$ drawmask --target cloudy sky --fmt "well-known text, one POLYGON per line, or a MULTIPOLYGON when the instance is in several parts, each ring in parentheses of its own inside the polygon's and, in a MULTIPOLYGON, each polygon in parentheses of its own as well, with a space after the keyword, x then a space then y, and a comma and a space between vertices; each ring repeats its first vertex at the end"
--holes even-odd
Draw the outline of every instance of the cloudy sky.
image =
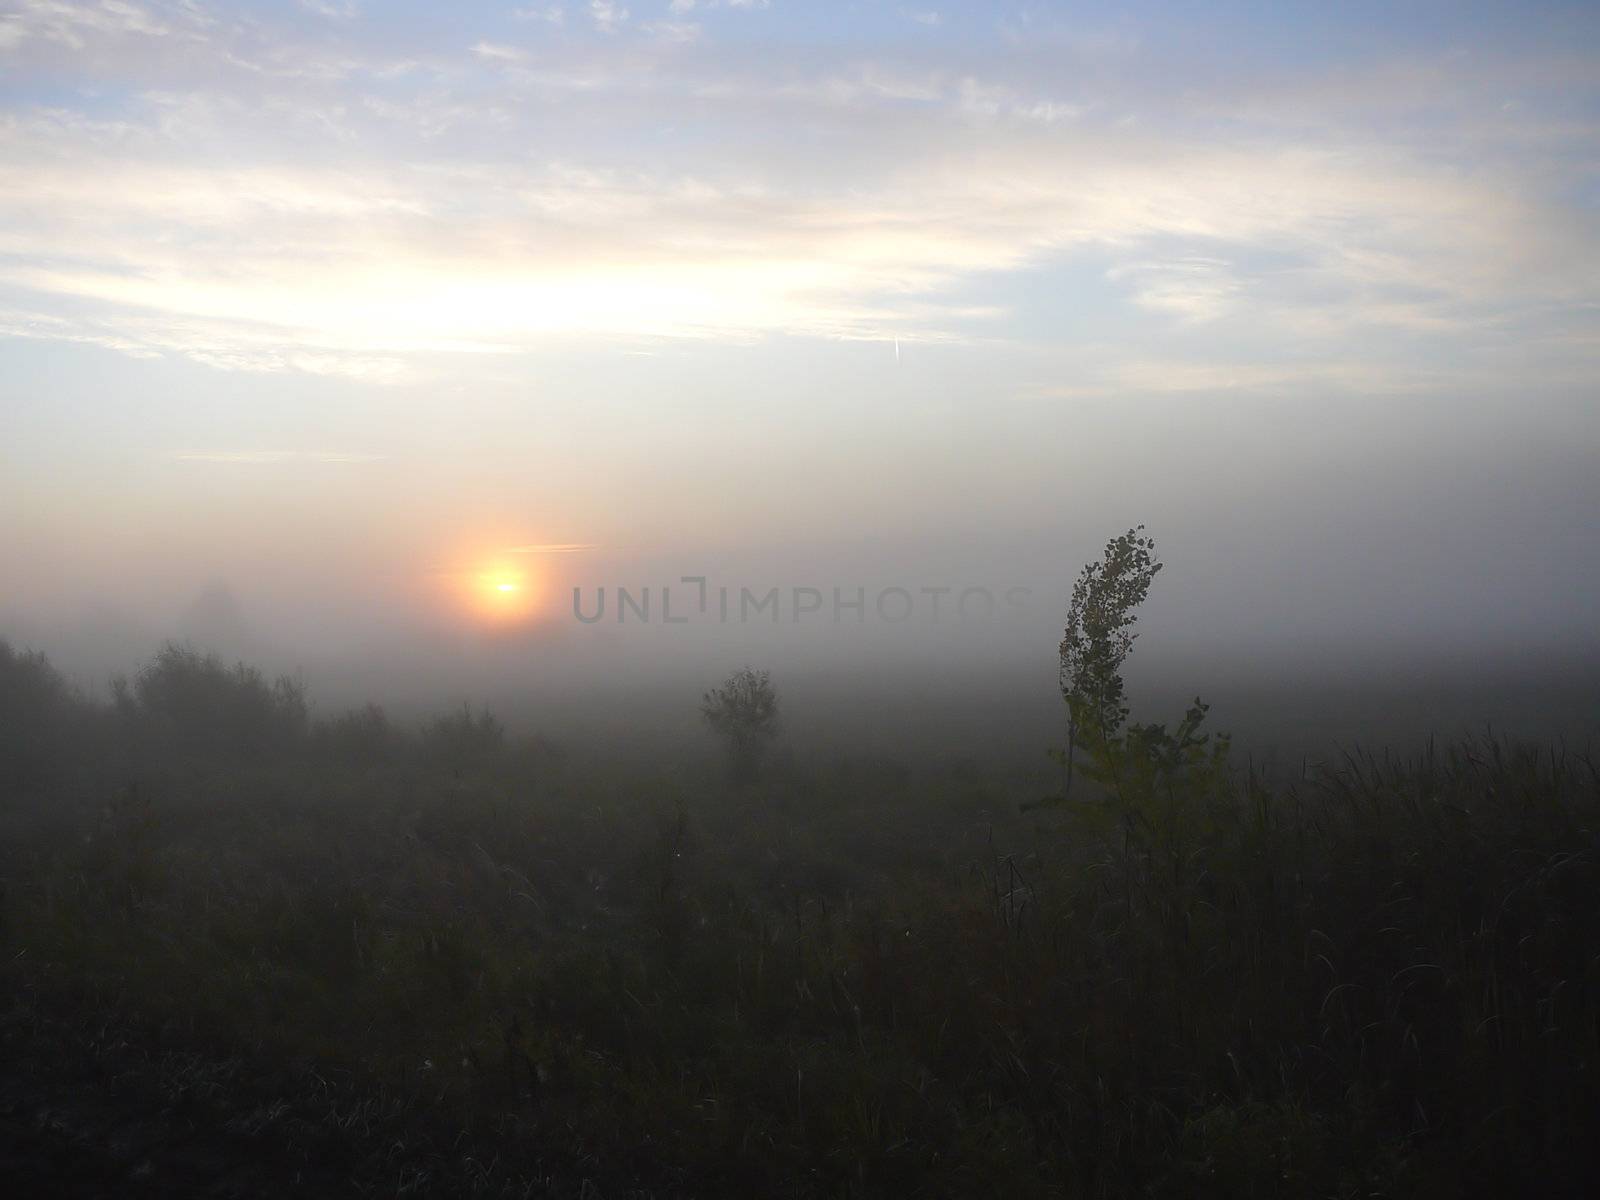
POLYGON ((0 616, 32 626, 95 608, 161 624, 218 580, 286 631, 474 621, 493 615, 473 591, 512 577, 547 617, 575 583, 646 583, 719 568, 760 583, 1059 584, 1113 532, 1143 520, 1163 539, 1172 621, 1199 642, 1594 642, 1600 446, 1600 15, 1592 5, 801 3, 796 0, 590 0, 532 4, 2 0, 0 36, 0 616))

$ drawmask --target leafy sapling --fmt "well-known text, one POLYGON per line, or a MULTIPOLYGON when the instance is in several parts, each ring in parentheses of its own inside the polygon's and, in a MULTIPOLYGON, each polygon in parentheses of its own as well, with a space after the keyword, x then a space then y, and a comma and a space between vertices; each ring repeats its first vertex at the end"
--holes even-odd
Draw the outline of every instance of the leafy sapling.
POLYGON ((1140 525, 1109 541, 1100 560, 1086 564, 1074 585, 1060 647, 1060 684, 1067 711, 1065 747, 1053 752, 1063 771, 1061 793, 1042 802, 1056 805, 1069 799, 1078 768, 1092 780, 1108 788, 1122 810, 1153 816, 1152 805, 1169 810, 1168 819, 1176 819, 1191 797, 1216 786, 1227 774, 1228 739, 1200 733, 1208 707, 1198 697, 1172 732, 1160 724, 1130 724, 1121 671, 1135 644, 1136 609, 1146 598, 1156 574, 1162 569, 1153 541, 1140 525))
POLYGON ((1140 525, 1109 541, 1100 560, 1086 564, 1073 587, 1063 639, 1060 644, 1060 685, 1067 708, 1066 746, 1058 753, 1063 769, 1062 800, 1070 797, 1080 740, 1093 755, 1103 753, 1116 737, 1127 717, 1121 668, 1132 650, 1136 635, 1131 630, 1137 619, 1135 610, 1145 599, 1155 576, 1163 567, 1155 556, 1155 544, 1140 525))
POLYGON ((730 768, 735 779, 746 782, 758 775, 777 732, 779 715, 777 697, 768 671, 756 671, 747 666, 733 672, 721 687, 708 690, 703 697, 700 713, 711 729, 723 739, 728 753, 730 768))

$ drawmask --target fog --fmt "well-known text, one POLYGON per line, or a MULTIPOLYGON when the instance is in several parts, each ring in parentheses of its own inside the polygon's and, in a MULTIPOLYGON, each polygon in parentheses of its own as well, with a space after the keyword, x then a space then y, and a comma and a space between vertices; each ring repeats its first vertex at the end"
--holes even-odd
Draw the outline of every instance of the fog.
MULTIPOLYGON (((172 638, 304 678, 316 703, 330 708, 372 699, 417 715, 467 700, 490 703, 513 721, 579 737, 616 723, 691 738, 698 692, 742 662, 772 669, 784 688, 789 733, 803 745, 874 746, 912 755, 931 744, 1020 758, 1043 749, 1059 720, 1054 657, 1072 579, 1112 533, 1144 522, 1167 564, 1141 617, 1130 692, 1137 717, 1168 720, 1180 700, 1198 692, 1260 749, 1320 750, 1336 739, 1383 743, 1489 723, 1579 732, 1595 717, 1597 660, 1595 415, 1587 401, 1550 402, 1533 422, 1520 401, 1457 397, 1289 406, 1285 401, 1138 401, 1036 414, 1037 429, 906 425, 907 444, 874 464, 833 417, 838 445, 800 444, 735 428, 715 463, 705 450, 670 452, 634 475, 599 473, 605 452, 575 441, 598 475, 562 493, 564 509, 595 520, 473 522, 454 513, 474 491, 412 478, 415 462, 205 461, 144 465, 138 493, 48 475, 26 460, 12 474, 4 632, 13 643, 46 650, 80 687, 99 693, 172 638), (509 613, 481 594, 498 570, 520 590, 509 613), (611 541, 563 543, 538 535, 587 536, 599 525, 611 541)), ((795 398, 808 389, 805 365, 796 364, 795 398)))
MULTIPOLYGON (((1142 614, 1128 680, 1136 719, 1171 720, 1195 693, 1258 755, 1331 753, 1337 745, 1414 746, 1419 738, 1487 727, 1587 737, 1597 713, 1594 669, 1600 656, 1591 603, 1600 566, 1589 525, 1600 495, 1587 444, 1571 439, 1517 460, 1481 429, 1469 450, 1459 424, 1426 428, 1391 420, 1402 446, 1344 446, 1325 428, 1312 456, 1288 446, 1253 464, 1228 453, 1242 429, 1182 430, 1128 450, 1130 475, 1063 473, 1027 495, 927 495, 938 529, 899 513, 897 533, 845 538, 842 526, 872 527, 870 513, 841 504, 841 492, 874 486, 861 476, 831 487, 728 491, 729 519, 750 527, 739 542, 668 533, 648 545, 497 547, 483 558, 517 579, 513 612, 501 613, 473 565, 405 579, 332 564, 317 548, 348 513, 306 514, 288 528, 240 529, 222 561, 233 573, 208 575, 165 561, 111 571, 92 597, 48 611, 11 600, 4 620, 13 643, 45 650, 81 689, 102 695, 113 676, 133 673, 169 638, 302 679, 322 712, 374 700, 414 719, 466 702, 487 704, 515 726, 561 738, 669 746, 702 743, 695 710, 700 692, 743 663, 774 671, 792 746, 822 752, 990 757, 1035 766, 1060 736, 1055 654, 1072 580, 1108 536, 1138 518, 1156 538, 1165 567, 1142 614), (762 545, 756 533, 775 524, 787 536, 762 545), (287 539, 265 555, 257 538, 287 539), (767 511, 739 512, 748 494, 767 511)), ((648 511, 685 501, 686 483, 648 511)), ((980 473, 963 457, 951 474, 980 473)))
POLYGON ((1600 860, 1600 4, 1288 0, 1272 5, 898 0, 11 0, 0 11, 0 1170, 16 1195, 572 1197, 1237 1196, 1598 1196, 1600 860))
MULTIPOLYGON (((1201 20, 1155 9, 1099 20, 1044 8, 872 11, 840 24, 777 4, 677 4, 394 12, 382 23, 352 4, 266 10, 25 5, 4 26, 7 185, 0 195, 0 635, 47 651, 91 692, 174 637, 302 675, 321 705, 373 697, 415 711, 474 697, 559 728, 622 703, 671 730, 705 683, 747 660, 785 680, 792 727, 871 739, 925 706, 988 744, 984 714, 1004 712, 1024 743, 1052 725, 1054 655, 1070 581, 1111 535, 1144 523, 1168 564, 1140 622, 1138 711, 1187 693, 1297 696, 1315 678, 1352 692, 1442 688, 1420 725, 1492 719, 1505 679, 1582 678, 1597 654, 1595 296, 1600 244, 1593 218, 1593 13, 1558 6, 1515 28, 1487 11, 1451 17, 1447 44, 1427 20, 1332 19, 1322 41, 1298 36, 1310 10, 1201 20), (666 623, 661 590, 700 576, 739 595, 907 592, 927 608, 899 621, 831 612, 666 623), (934 621, 929 605, 971 589, 1026 597, 989 619, 934 621), (657 597, 652 621, 615 622, 617 589, 657 597), (572 592, 613 598, 604 621, 576 620, 572 592)), ((1338 728, 1381 738, 1390 709, 1338 728)))

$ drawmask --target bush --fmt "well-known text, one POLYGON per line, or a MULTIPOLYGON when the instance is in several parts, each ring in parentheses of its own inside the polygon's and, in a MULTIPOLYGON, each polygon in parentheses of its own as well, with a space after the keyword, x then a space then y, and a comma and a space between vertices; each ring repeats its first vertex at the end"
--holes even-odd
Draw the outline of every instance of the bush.
POLYGON ((459 774, 468 769, 484 767, 498 760, 504 752, 506 741, 504 725, 486 708, 475 712, 470 704, 464 704, 459 711, 434 719, 424 731, 423 742, 426 755, 436 765, 459 774))
POLYGON ((138 674, 131 688, 120 679, 115 686, 119 708, 137 723, 142 733, 186 753, 207 757, 261 758, 291 750, 304 743, 308 717, 303 685, 284 676, 269 684, 258 670, 240 663, 229 669, 213 654, 204 654, 191 647, 169 643, 138 674))
POLYGON ((391 723, 384 709, 378 705, 369 703, 362 708, 349 710, 338 716, 317 721, 312 728, 311 740, 314 748, 321 756, 357 762, 378 762, 394 757, 404 746, 405 735, 391 723))
POLYGON ((9 792, 19 792, 39 786, 52 778, 66 756, 69 722, 81 704, 43 654, 16 651, 0 639, 0 787, 9 792))

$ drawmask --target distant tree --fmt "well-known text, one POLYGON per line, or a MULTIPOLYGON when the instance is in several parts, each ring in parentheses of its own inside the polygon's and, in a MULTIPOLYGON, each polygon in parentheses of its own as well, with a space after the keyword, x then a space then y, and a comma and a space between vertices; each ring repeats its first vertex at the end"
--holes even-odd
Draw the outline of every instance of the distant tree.
POLYGON ((723 739, 728 751, 731 770, 737 779, 748 780, 759 772, 778 727, 778 700, 768 671, 758 672, 747 666, 733 672, 721 687, 708 690, 702 698, 701 713, 710 728, 723 739))
POLYGON ((1074 763, 1081 739, 1089 738, 1101 750, 1117 736, 1128 714, 1121 671, 1137 636, 1130 631, 1137 619, 1134 611, 1144 600, 1162 564, 1156 559, 1154 539, 1144 535, 1142 524, 1107 542, 1101 560, 1085 564, 1073 588, 1063 638, 1059 647, 1059 682, 1067 709, 1066 745, 1061 753, 1063 772, 1063 800, 1069 795, 1074 779, 1074 763))

